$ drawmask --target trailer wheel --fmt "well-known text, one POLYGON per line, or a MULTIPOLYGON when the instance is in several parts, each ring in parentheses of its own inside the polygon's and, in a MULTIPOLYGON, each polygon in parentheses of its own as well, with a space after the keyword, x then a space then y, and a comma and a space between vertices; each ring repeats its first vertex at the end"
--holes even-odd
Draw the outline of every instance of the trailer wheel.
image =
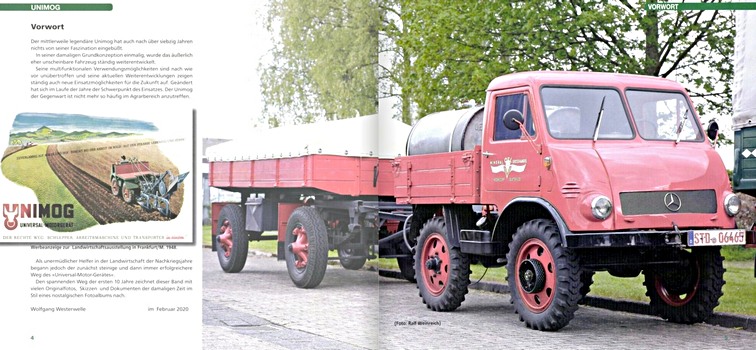
POLYGON ((327 229, 316 208, 312 207, 298 207, 290 216, 286 228, 285 247, 285 258, 289 275, 295 285, 301 288, 314 288, 320 284, 325 274, 328 256, 328 248, 327 229))
POLYGON ((366 256, 368 251, 365 249, 348 249, 339 249, 338 251, 339 259, 341 264, 345 269, 352 270, 358 270, 363 267, 367 260, 366 256), (352 256, 362 256, 360 257, 354 257, 352 256))
POLYGON ((397 263, 399 267, 402 277, 408 281, 414 283, 416 282, 415 266, 414 257, 406 257, 404 258, 397 258, 397 263))
POLYGON ((221 268, 228 273, 236 273, 242 270, 247 260, 249 240, 247 232, 245 231, 244 214, 243 209, 238 205, 230 204, 224 206, 221 210, 218 220, 218 231, 227 220, 229 229, 219 233, 216 237, 217 250, 216 250, 221 268))
POLYGON ((509 247, 507 269, 510 292, 515 311, 528 328, 551 331, 561 329, 569 323, 578 307, 578 302, 581 298, 581 272, 576 255, 570 250, 563 247, 558 229, 552 220, 537 219, 527 222, 519 227, 509 247))
POLYGON ((136 202, 136 199, 139 195, 139 191, 135 189, 122 188, 122 197, 125 202, 129 204, 132 204, 136 202))
POLYGON ((415 256, 415 270, 417 274, 417 285, 420 295, 427 307, 434 311, 452 311, 459 307, 464 300, 468 290, 470 270, 470 264, 469 257, 457 248, 452 248, 446 235, 445 223, 443 217, 436 217, 429 220, 421 229, 415 256))
POLYGON ((122 195, 122 182, 117 179, 118 178, 113 178, 111 181, 111 191, 113 195, 117 197, 122 195))
POLYGON ((722 264, 723 259, 719 247, 694 248, 691 252, 685 252, 686 268, 671 268, 667 270, 644 270, 644 281, 650 301, 652 313, 672 322, 686 324, 702 322, 708 319, 712 314, 715 307, 719 304, 718 300, 723 295, 722 287, 725 283, 723 277, 725 270, 722 264))

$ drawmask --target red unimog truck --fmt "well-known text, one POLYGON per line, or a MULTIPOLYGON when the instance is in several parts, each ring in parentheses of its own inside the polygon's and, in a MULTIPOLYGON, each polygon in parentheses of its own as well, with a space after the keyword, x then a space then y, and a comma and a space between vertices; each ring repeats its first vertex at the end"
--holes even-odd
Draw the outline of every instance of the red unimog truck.
MULTIPOLYGON (((510 291, 515 310, 529 328, 554 331, 567 325, 590 286, 594 271, 606 271, 618 277, 635 277, 643 272, 652 310, 661 317, 677 323, 699 323, 711 315, 722 294, 723 270, 720 245, 756 245, 755 233, 736 228, 734 216, 740 209, 740 201, 732 191, 723 163, 706 137, 717 137, 716 123, 704 131, 684 87, 674 82, 654 77, 582 72, 527 72, 498 77, 488 87, 485 107, 431 114, 418 121, 407 138, 405 155, 389 161, 372 159, 373 187, 385 190, 347 193, 306 180, 286 188, 300 200, 290 205, 277 201, 278 210, 279 250, 286 258, 290 273, 309 269, 313 261, 323 261, 327 254, 314 246, 338 247, 337 232, 352 232, 358 226, 365 237, 380 235, 380 255, 407 263, 413 256, 415 276, 422 301, 433 311, 450 311, 459 307, 468 291, 470 264, 507 268, 510 291), (374 210, 364 221, 355 220, 358 205, 344 205, 345 200, 364 194, 377 196, 377 202, 361 208, 374 210), (305 230, 310 251, 297 247, 305 230), (393 183, 393 192, 378 184, 393 183), (331 230, 346 221, 350 225, 331 230), (313 236, 325 236, 320 243, 313 236)), ((306 158, 279 159, 275 166, 277 182, 255 183, 259 161, 228 161, 211 163, 211 185, 248 194, 266 192, 264 202, 284 197, 272 189, 288 174, 316 174, 317 165, 306 158)), ((232 212, 226 209, 218 217, 219 226, 228 221, 233 228, 232 265, 236 264, 235 248, 242 244, 246 258, 246 235, 236 241, 244 211, 236 205, 232 212)), ((370 187, 356 172, 371 166, 356 164, 329 174, 334 181, 346 179, 370 187)), ((257 202, 247 202, 247 230, 260 231, 248 224, 257 202)), ((405 266, 402 271, 409 280, 412 272, 405 266)), ((218 250, 222 266, 224 262, 224 248, 218 250)), ((376 241, 363 238, 359 243, 376 241)))

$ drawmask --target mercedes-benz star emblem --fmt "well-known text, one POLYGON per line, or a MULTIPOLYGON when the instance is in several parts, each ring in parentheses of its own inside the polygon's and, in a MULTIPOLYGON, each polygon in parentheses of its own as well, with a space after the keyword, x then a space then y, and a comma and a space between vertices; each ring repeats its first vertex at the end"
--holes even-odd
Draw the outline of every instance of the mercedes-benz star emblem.
POLYGON ((665 194, 664 199, 664 204, 668 210, 673 211, 671 212, 676 212, 680 210, 682 205, 680 197, 676 194, 671 192, 665 194))

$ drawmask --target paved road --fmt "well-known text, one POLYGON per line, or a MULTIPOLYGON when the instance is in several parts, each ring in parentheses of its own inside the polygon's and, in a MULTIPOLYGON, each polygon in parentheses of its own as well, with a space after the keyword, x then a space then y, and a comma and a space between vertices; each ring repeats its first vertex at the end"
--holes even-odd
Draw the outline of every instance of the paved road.
POLYGON ((316 289, 301 289, 294 286, 287 273, 285 262, 269 257, 250 255, 243 270, 236 274, 227 274, 221 270, 214 252, 204 249, 203 298, 204 348, 217 350, 224 349, 378 349, 379 292, 377 272, 345 270, 339 266, 328 266, 324 281, 316 289))
POLYGON ((410 348, 453 348, 476 349, 502 348, 521 349, 628 349, 690 348, 703 349, 756 349, 756 333, 699 324, 690 326, 668 323, 658 318, 581 306, 575 317, 568 326, 558 332, 539 332, 525 328, 509 303, 510 295, 479 291, 471 291, 460 308, 453 312, 445 313, 431 312, 422 304, 414 285, 394 279, 380 278, 381 310, 381 347, 387 349, 410 348), (418 325, 410 325, 414 321, 418 325))
POLYGON ((244 270, 238 274, 225 274, 219 268, 215 255, 207 249, 204 256, 204 336, 206 349, 359 349, 363 348, 404 349, 482 349, 499 348, 522 349, 605 349, 609 348, 624 349, 692 348, 701 349, 756 349, 756 333, 705 325, 677 325, 652 317, 581 306, 571 324, 557 333, 545 333, 526 329, 514 313, 508 295, 472 290, 460 308, 454 312, 440 313, 428 310, 417 295, 416 286, 405 281, 379 277, 373 271, 348 271, 336 266, 329 266, 321 287, 311 290, 294 288, 286 273, 285 264, 268 257, 250 256, 244 270))

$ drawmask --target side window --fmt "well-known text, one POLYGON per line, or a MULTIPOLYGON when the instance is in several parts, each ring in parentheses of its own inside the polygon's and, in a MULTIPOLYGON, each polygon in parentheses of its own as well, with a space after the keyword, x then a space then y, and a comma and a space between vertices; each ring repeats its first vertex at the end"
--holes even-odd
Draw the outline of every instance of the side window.
POLYGON ((535 129, 534 131, 531 109, 529 108, 528 97, 525 93, 518 94, 506 95, 496 97, 495 119, 494 132, 494 141, 520 139, 522 135, 521 130, 509 130, 504 124, 503 117, 506 112, 513 109, 520 111, 523 115, 525 120, 525 128, 531 136, 535 136, 535 129))

